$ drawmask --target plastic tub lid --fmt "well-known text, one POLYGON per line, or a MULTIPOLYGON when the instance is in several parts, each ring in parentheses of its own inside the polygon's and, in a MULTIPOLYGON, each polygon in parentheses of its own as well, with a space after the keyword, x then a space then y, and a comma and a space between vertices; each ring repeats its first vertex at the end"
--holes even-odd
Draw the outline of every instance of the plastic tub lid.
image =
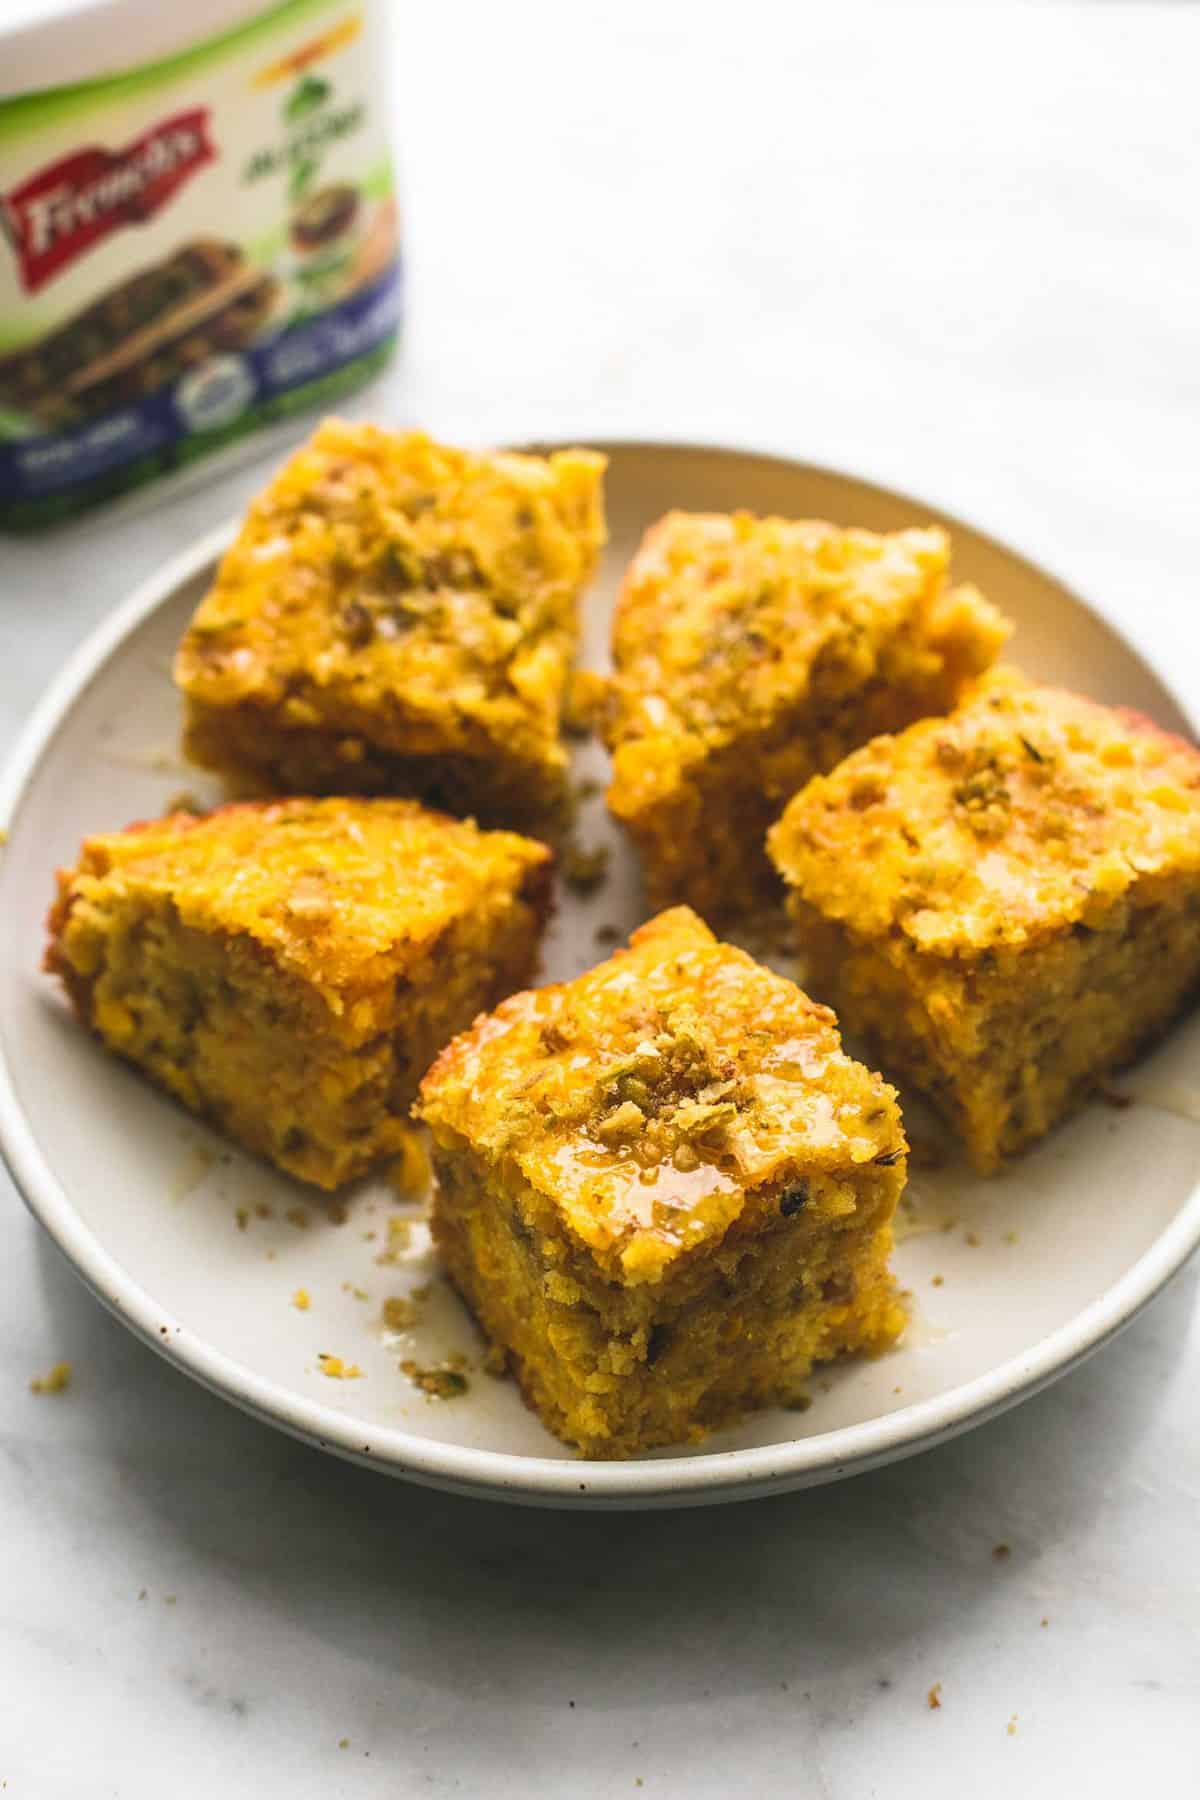
POLYGON ((247 20, 285 7, 269 0, 5 0, 0 6, 0 101, 37 91, 68 86, 119 74, 165 58, 227 32, 247 20))

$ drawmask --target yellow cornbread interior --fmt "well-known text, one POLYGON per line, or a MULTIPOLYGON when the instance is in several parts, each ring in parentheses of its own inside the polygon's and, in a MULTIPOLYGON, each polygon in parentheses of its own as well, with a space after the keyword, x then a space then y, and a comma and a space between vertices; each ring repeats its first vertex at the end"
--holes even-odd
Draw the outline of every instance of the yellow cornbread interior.
POLYGON ((653 903, 686 899, 708 918, 736 917, 775 893, 777 882, 762 846, 766 831, 796 789, 872 736, 953 706, 964 683, 991 664, 1010 627, 973 587, 946 588, 950 544, 937 528, 878 534, 810 521, 672 512, 648 532, 619 594, 613 628, 614 675, 608 694, 605 737, 614 758, 609 807, 631 832, 642 856, 653 903))
POLYGON ((561 804, 567 764, 558 732, 563 690, 577 635, 577 603, 604 540, 602 456, 585 450, 558 451, 546 458, 500 452, 481 456, 436 444, 425 436, 327 420, 254 503, 179 647, 175 677, 187 700, 186 749, 196 761, 251 784, 292 792, 409 793, 492 824, 538 818, 561 804))
POLYGON ((183 814, 85 843, 77 868, 61 871, 46 965, 60 975, 81 1018, 112 1049, 134 1063, 183 1103, 286 1171, 324 1187, 334 1188, 403 1146, 405 1121, 419 1077, 439 1048, 478 1012, 530 976, 545 904, 549 857, 542 846, 506 833, 486 834, 407 802, 326 800, 227 807, 201 821, 183 814))
POLYGON ((488 1334, 508 1355, 526 1397, 550 1429, 591 1456, 614 1457, 696 1437, 752 1408, 793 1398, 813 1364, 849 1350, 882 1350, 905 1322, 888 1267, 892 1214, 904 1182, 906 1146, 893 1091, 843 1052, 831 1014, 740 951, 719 943, 688 908, 665 913, 634 935, 630 948, 570 983, 515 996, 445 1050, 422 1084, 418 1112, 432 1128, 437 1185, 432 1230, 446 1266, 488 1334))
POLYGON ((996 671, 954 715, 875 741, 798 794, 771 835, 771 852, 792 889, 791 903, 813 988, 835 1004, 848 1029, 868 1034, 886 1065, 924 1091, 956 1128, 976 1166, 985 1171, 1039 1137, 1169 1022, 1200 982, 1200 752, 1136 715, 996 671))

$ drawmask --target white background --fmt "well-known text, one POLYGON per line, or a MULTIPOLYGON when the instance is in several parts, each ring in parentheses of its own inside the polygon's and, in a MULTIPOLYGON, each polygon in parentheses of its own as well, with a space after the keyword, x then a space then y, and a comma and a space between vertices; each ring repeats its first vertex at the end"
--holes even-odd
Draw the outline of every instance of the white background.
MULTIPOLYGON (((1194 1792, 1200 1752, 1200 1348, 1192 1268, 1110 1349, 1051 1392, 951 1447, 837 1489, 709 1513, 560 1517, 450 1500, 337 1465, 238 1416, 156 1361, 96 1307, 5 1187, 0 1231, 0 1782, 13 1797, 467 1794, 492 1797, 775 1794, 827 1800, 1194 1792), (77 1372, 65 1396, 33 1398, 27 1382, 63 1356, 77 1372)), ((632 434, 733 441, 848 466, 937 499, 1039 554, 1185 675, 1195 658, 1200 488, 1200 15, 1188 4, 913 8, 782 4, 425 6, 396 4, 396 126, 407 205, 412 325, 402 361, 354 410, 472 440, 632 434)), ((0 548, 0 729, 7 745, 65 652, 159 560, 241 504, 263 476, 255 464, 184 497, 0 548)))

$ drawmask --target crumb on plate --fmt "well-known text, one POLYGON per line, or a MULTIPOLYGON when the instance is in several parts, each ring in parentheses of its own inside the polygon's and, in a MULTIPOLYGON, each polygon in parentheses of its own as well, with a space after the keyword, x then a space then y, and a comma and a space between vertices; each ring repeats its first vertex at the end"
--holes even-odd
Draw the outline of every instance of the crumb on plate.
POLYGON ((451 1399, 465 1394, 469 1388, 469 1381, 462 1369, 453 1365, 450 1358, 442 1366, 424 1366, 411 1359, 406 1359, 400 1363, 401 1372, 430 1398, 451 1399))

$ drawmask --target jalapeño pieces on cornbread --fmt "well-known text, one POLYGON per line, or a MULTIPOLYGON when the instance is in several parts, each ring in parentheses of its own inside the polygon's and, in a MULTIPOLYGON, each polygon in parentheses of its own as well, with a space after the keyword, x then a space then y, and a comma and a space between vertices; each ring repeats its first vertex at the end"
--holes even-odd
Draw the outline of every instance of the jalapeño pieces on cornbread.
POLYGON ((297 451, 253 505, 185 635, 175 665, 186 702, 185 748, 195 760, 261 792, 408 794, 489 825, 539 826, 558 815, 565 801, 567 760, 559 732, 563 692, 577 637, 577 604, 604 541, 601 454, 567 449, 544 457, 511 453, 474 454, 434 444, 427 436, 329 420, 297 451))
POLYGON ((399 1150, 419 1078, 442 1045, 480 1011, 531 977, 548 899, 550 854, 542 845, 509 833, 485 832, 403 800, 293 800, 227 806, 202 819, 182 813, 86 841, 76 867, 60 871, 45 965, 61 977, 80 1019, 106 1043, 192 1109, 292 1175, 331 1189, 399 1150))
POLYGON ((956 713, 875 740, 796 796, 771 834, 771 853, 792 890, 791 905, 815 990, 834 1004, 846 1029, 867 1034, 889 1072, 923 1090, 956 1128, 981 1172, 1040 1137, 1096 1084, 1168 1024, 1200 981, 1200 751, 1140 716, 997 670, 956 713))
POLYGON ((811 1366, 847 1351, 884 1349, 903 1329, 904 1315, 889 1273, 892 1215, 905 1178, 906 1144, 893 1089, 843 1052, 832 1013, 739 950, 719 942, 689 909, 662 913, 635 933, 628 948, 569 983, 515 995, 448 1046, 422 1084, 417 1112, 431 1127, 436 1178, 432 1231, 443 1261, 489 1337, 507 1354, 528 1401, 551 1430, 589 1454, 610 1459, 699 1436, 753 1408, 794 1399, 811 1366))
POLYGON ((952 708, 965 682, 990 665, 1008 634, 1008 624, 972 587, 947 588, 949 541, 939 529, 910 529, 884 535, 811 521, 673 512, 649 530, 623 581, 612 626, 614 677, 609 687, 604 734, 614 760, 608 806, 628 828, 641 854, 652 905, 685 900, 711 920, 736 918, 779 895, 763 845, 767 829, 799 786, 874 735, 952 708))

